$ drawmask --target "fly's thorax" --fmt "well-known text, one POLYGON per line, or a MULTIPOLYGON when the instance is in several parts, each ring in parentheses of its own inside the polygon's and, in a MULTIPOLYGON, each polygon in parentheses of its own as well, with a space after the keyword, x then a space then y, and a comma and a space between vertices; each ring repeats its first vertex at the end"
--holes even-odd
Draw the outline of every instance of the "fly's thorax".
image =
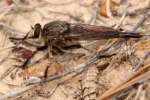
POLYGON ((66 30, 67 32, 69 28, 69 24, 67 22, 61 21, 54 21, 49 23, 45 25, 44 26, 43 31, 44 35, 53 35, 51 36, 59 35, 66 32, 66 30))
POLYGON ((44 25, 42 32, 42 38, 45 39, 46 43, 48 41, 59 40, 63 38, 63 34, 65 34, 69 29, 69 24, 67 22, 61 21, 54 21, 52 22, 51 22, 47 24, 44 25))

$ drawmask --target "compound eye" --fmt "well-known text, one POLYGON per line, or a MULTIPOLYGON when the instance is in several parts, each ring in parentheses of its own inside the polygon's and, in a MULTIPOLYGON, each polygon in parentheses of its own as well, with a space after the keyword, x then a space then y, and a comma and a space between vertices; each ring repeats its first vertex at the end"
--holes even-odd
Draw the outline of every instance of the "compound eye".
POLYGON ((37 23, 34 25, 34 29, 41 29, 41 25, 38 23, 37 23))
POLYGON ((41 27, 42 26, 38 23, 34 25, 34 37, 39 37, 39 36, 42 30, 41 27))

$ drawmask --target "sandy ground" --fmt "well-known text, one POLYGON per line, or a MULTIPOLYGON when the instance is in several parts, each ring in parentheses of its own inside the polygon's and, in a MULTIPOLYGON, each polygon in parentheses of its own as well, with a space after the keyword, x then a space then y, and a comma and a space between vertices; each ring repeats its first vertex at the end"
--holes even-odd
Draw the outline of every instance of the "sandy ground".
MULTIPOLYGON (((63 74, 73 69, 76 69, 90 61, 94 54, 84 49, 80 49, 72 50, 75 54, 69 55, 71 54, 59 55, 55 56, 58 62, 50 61, 47 59, 42 60, 36 64, 31 64, 38 60, 45 55, 46 51, 41 51, 35 56, 31 60, 27 68, 23 69, 22 70, 21 65, 24 61, 24 58, 20 63, 11 58, 18 58, 22 55, 17 52, 13 52, 11 47, 15 45, 9 39, 10 36, 23 36, 31 30, 31 26, 33 26, 37 23, 40 23, 42 26, 49 22, 56 20, 66 21, 72 23, 81 23, 97 25, 102 26, 112 27, 118 29, 120 28, 126 31, 131 31, 135 30, 136 26, 146 13, 150 6, 150 0, 131 0, 111 0, 117 3, 114 7, 114 13, 111 11, 104 11, 106 14, 99 13, 99 11, 103 12, 104 8, 110 6, 104 6, 109 3, 102 5, 105 7, 99 6, 104 0, 37 0, 12 0, 0 0, 0 80, 0 96, 1 94, 0 100, 8 99, 17 100, 94 100, 96 99, 101 100, 101 96, 109 89, 116 86, 125 81, 137 72, 132 67, 139 66, 143 66, 149 65, 149 61, 148 57, 150 48, 150 39, 131 40, 129 38, 129 42, 120 42, 113 45, 112 50, 115 48, 114 51, 118 54, 110 58, 106 58, 97 61, 85 70, 79 74, 74 76, 75 72, 66 76, 63 74), (63 75, 65 77, 56 79, 56 80, 34 85, 26 85, 25 83, 37 81, 43 79, 45 70, 50 63, 52 67, 48 68, 48 76, 63 75), (108 67, 103 66, 103 62, 109 64, 108 67)), ((128 89, 128 92, 121 91, 119 96, 114 96, 115 100, 146 100, 150 99, 149 95, 150 91, 149 81, 146 80, 148 76, 146 76, 140 80, 142 81, 146 78, 143 84, 133 87, 128 89), (127 94, 124 96, 121 95, 122 92, 127 94), (123 99, 118 98, 120 95, 123 99), (138 89, 141 92, 137 92, 138 89)), ((87 48, 95 52, 99 51, 107 46, 107 44, 110 44, 115 41, 122 41, 124 40, 114 39, 112 40, 86 41, 80 41, 81 44, 87 48)), ((150 30, 149 26, 150 24, 150 17, 148 17, 146 21, 135 31, 143 33, 141 34, 149 34, 150 30)), ((29 46, 29 50, 33 51, 36 49, 29 46)), ((148 68, 147 72, 150 73, 148 68)), ((24 45, 18 45, 24 47, 24 45)), ((108 8, 109 10, 112 8, 108 8)))

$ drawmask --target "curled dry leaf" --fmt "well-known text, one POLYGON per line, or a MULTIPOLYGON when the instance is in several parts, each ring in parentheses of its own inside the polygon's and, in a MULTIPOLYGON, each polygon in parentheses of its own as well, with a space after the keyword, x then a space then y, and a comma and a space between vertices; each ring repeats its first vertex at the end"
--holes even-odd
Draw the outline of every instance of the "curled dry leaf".
POLYGON ((24 77, 28 78, 31 77, 43 77, 45 73, 46 68, 47 70, 48 64, 49 64, 47 60, 41 62, 30 66, 26 69, 25 69, 24 73, 24 77))
POLYGON ((50 76, 55 75, 61 72, 62 68, 61 64, 60 64, 56 62, 52 63, 48 68, 47 73, 44 74, 48 74, 45 76, 50 76))
POLYGON ((26 78, 33 77, 42 77, 40 78, 47 76, 55 75, 59 73, 61 70, 61 65, 58 63, 54 62, 51 64, 50 65, 48 60, 45 60, 36 64, 32 65, 26 69, 25 70, 24 75, 26 78))
POLYGON ((99 3, 99 10, 100 8, 99 12, 100 10, 100 15, 105 17, 109 17, 107 9, 108 4, 107 6, 107 1, 110 3, 110 7, 109 7, 111 12, 113 12, 117 10, 117 8, 119 5, 121 1, 122 0, 108 0, 110 1, 107 0, 100 0, 99 3))

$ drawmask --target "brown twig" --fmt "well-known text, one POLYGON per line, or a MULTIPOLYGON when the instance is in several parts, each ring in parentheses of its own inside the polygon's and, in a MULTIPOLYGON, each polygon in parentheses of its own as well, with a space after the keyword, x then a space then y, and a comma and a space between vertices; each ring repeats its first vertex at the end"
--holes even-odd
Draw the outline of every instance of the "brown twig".
POLYGON ((8 76, 10 73, 11 72, 16 69, 15 68, 14 66, 12 67, 13 66, 9 67, 0 77, 0 81, 1 80, 8 76))
POLYGON ((147 10, 138 22, 133 28, 131 32, 135 32, 146 20, 150 15, 150 12, 148 11, 147 10))
POLYGON ((58 87, 64 84, 68 81, 72 79, 78 75, 80 73, 76 74, 78 73, 76 73, 72 74, 71 76, 68 76, 70 77, 64 80, 64 79, 59 80, 58 84, 57 82, 56 85, 50 92, 51 93, 49 93, 45 96, 48 97, 52 96, 53 93, 54 95, 54 93, 58 87))
POLYGON ((7 98, 7 100, 13 97, 15 97, 19 95, 24 93, 25 92, 30 90, 36 87, 36 85, 31 85, 29 86, 25 87, 27 86, 20 88, 22 89, 14 90, 10 91, 4 95, 0 97, 0 100, 6 100, 7 98))
POLYGON ((126 98, 124 99, 127 100, 131 100, 131 99, 133 96, 134 94, 135 96, 136 90, 134 89, 131 91, 130 92, 126 98))
POLYGON ((106 12, 108 17, 113 18, 111 10, 111 0, 106 0, 106 12))
POLYGON ((143 84, 139 86, 135 97, 134 100, 138 100, 139 97, 143 87, 143 84))
POLYGON ((150 77, 150 71, 148 70, 150 67, 150 65, 146 65, 148 66, 145 66, 138 71, 136 72, 126 80, 115 87, 113 87, 107 91, 101 96, 97 99, 99 100, 103 100, 107 98, 109 98, 116 94, 121 92, 123 90, 127 88, 140 81, 141 80, 145 79, 146 77, 147 79, 150 78, 149 75, 150 77), (148 71, 143 74, 141 73, 143 72, 146 71, 148 71))

